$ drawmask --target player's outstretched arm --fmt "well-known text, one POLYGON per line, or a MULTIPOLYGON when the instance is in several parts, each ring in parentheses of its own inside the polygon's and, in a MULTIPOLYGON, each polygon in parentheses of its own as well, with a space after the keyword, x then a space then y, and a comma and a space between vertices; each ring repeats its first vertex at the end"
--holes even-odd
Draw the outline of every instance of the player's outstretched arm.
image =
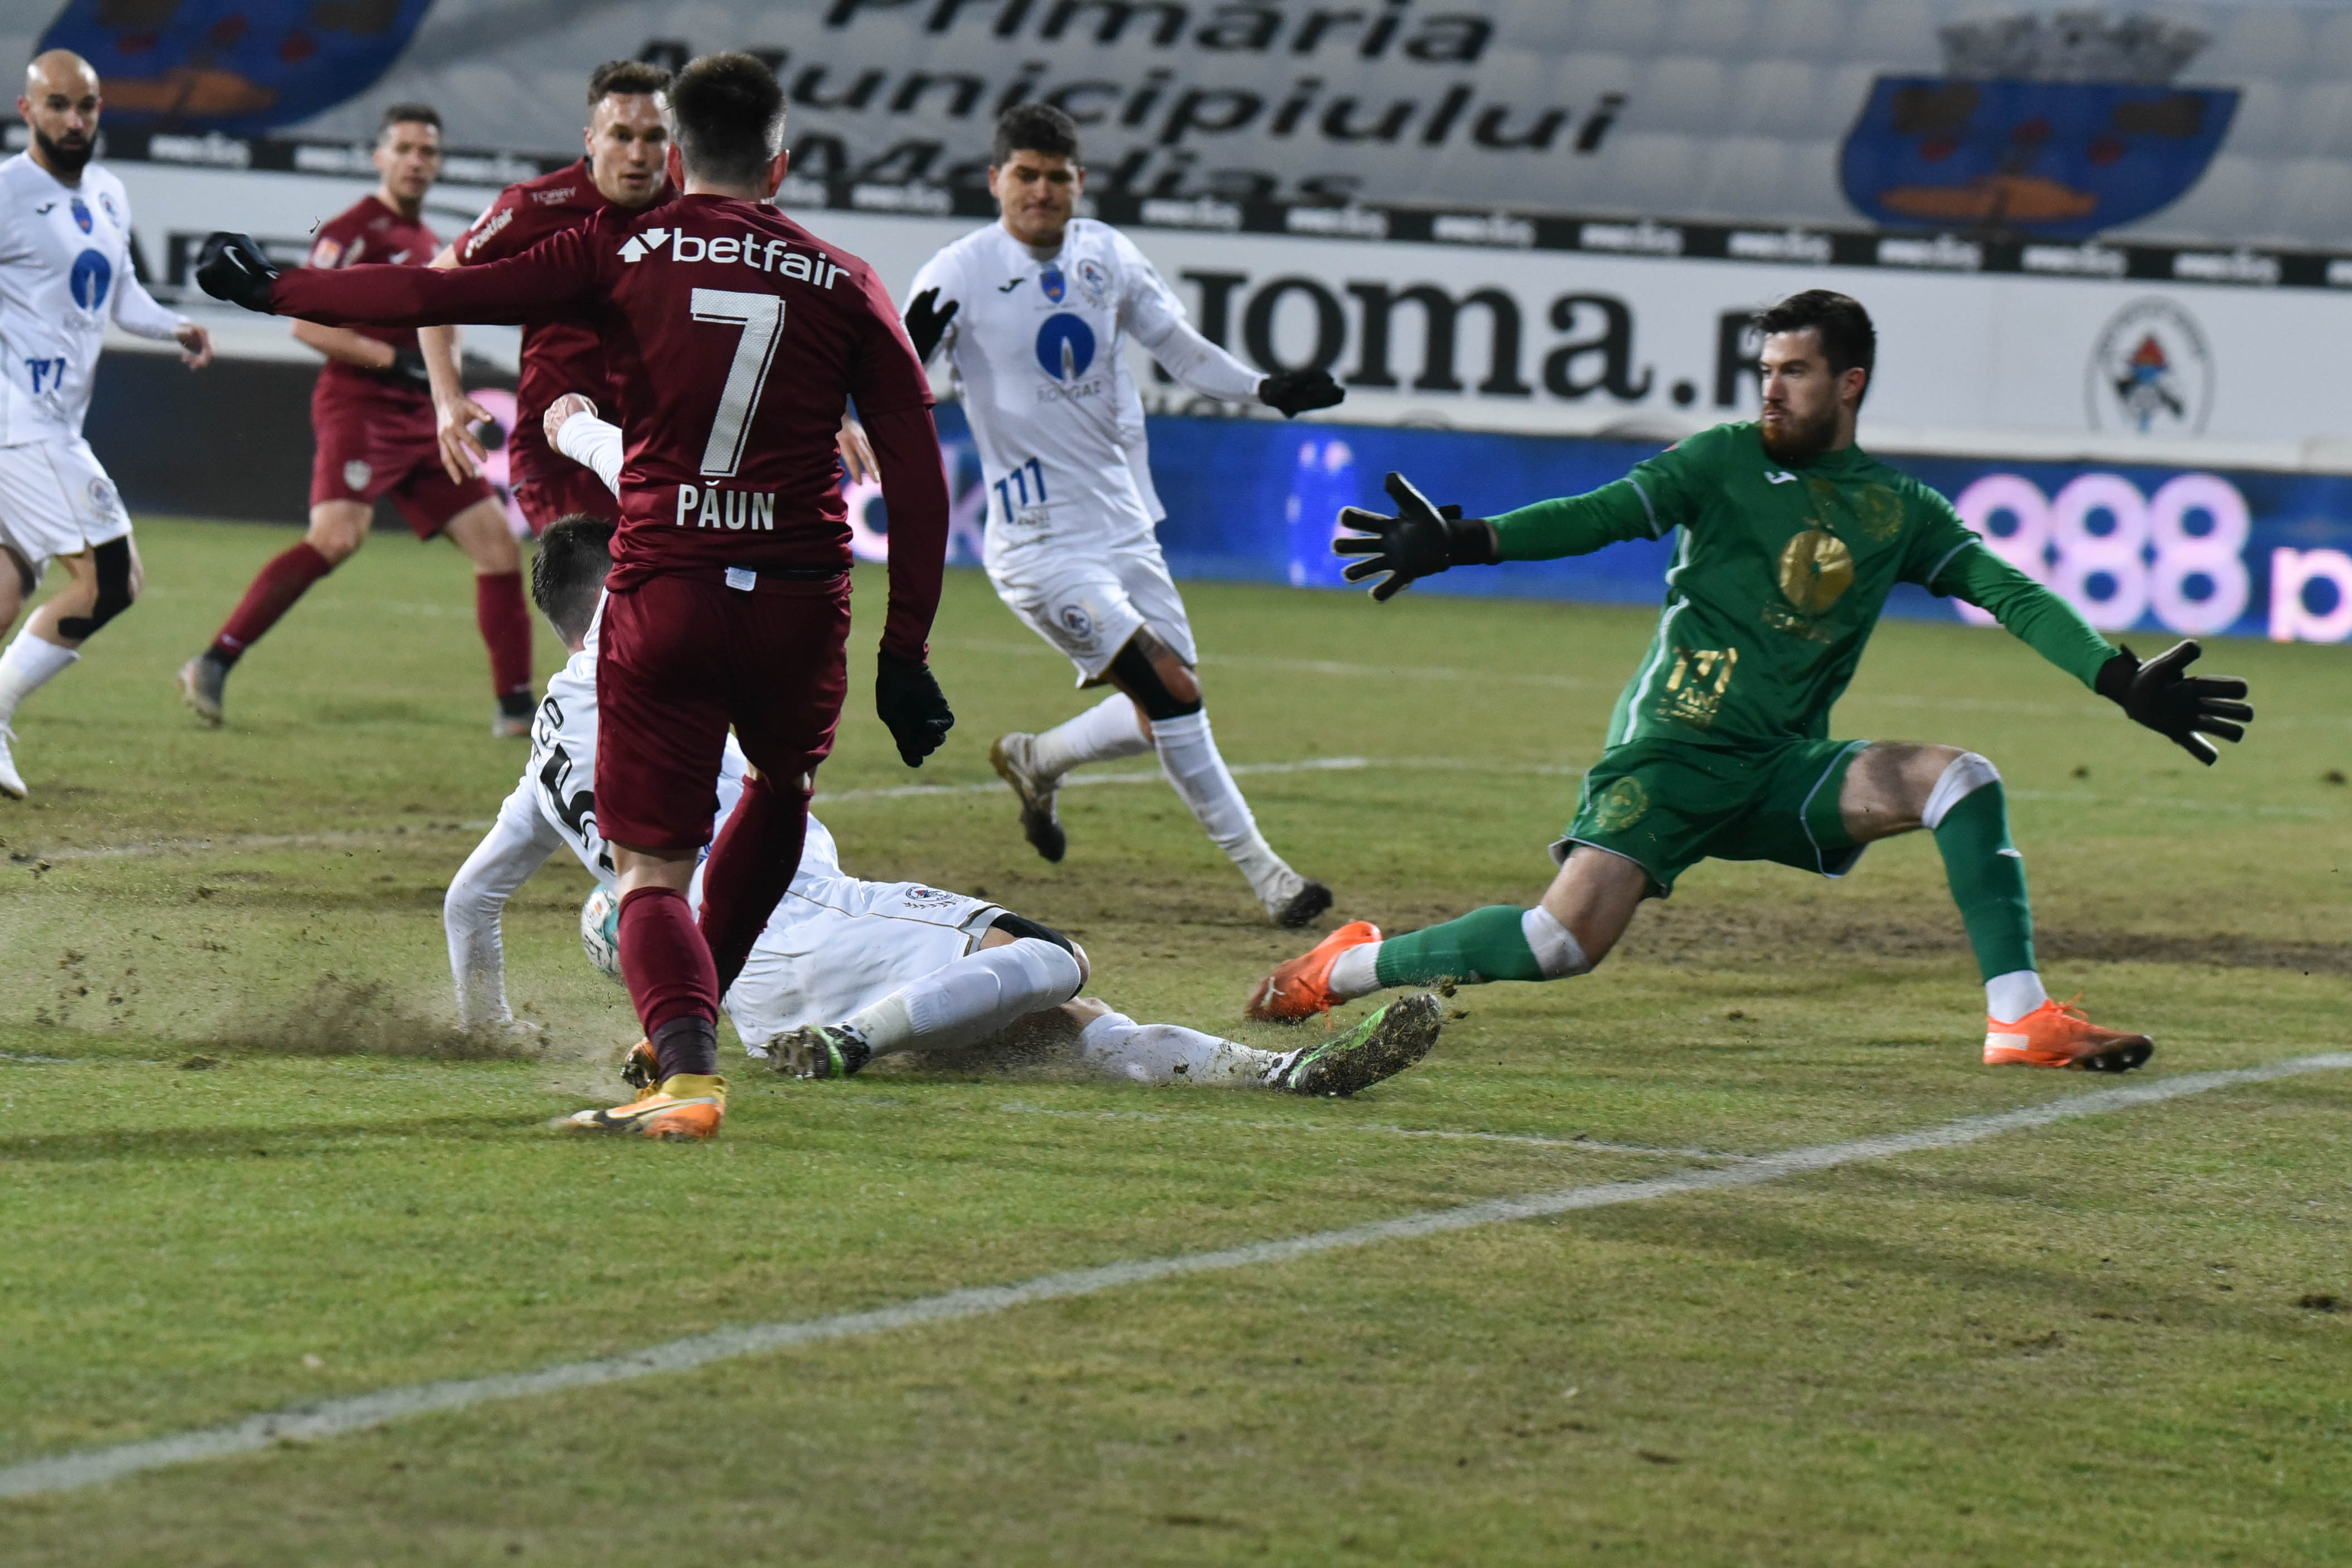
POLYGON ((1332 540, 1333 554, 1354 559, 1341 575, 1351 583, 1378 578, 1369 591, 1375 601, 1384 601, 1417 580, 1463 564, 1494 564, 1499 561, 1493 526, 1483 518, 1464 518, 1459 506, 1434 506, 1400 473, 1390 472, 1383 485, 1400 509, 1391 517, 1352 507, 1343 508, 1338 517, 1340 527, 1356 531, 1332 540))
POLYGON ((2125 646, 2101 667, 2095 685, 2101 695, 2118 704, 2130 718, 2173 741, 2201 764, 2210 767, 2219 758, 2207 735, 2236 743, 2254 716, 2254 709, 2244 701, 2249 688, 2242 678, 2217 676, 2190 677, 2186 668, 2202 653, 2200 643, 2186 639, 2144 664, 2125 646))
POLYGON ((625 457, 625 443, 619 427, 599 418, 595 403, 583 393, 566 393, 553 401, 542 416, 542 430, 551 448, 592 469, 607 488, 618 497, 618 479, 625 457))
POLYGON ((459 869, 445 896, 444 923, 462 1028, 472 1029, 508 1023, 512 1019, 503 987, 501 914, 511 895, 563 842, 536 807, 528 776, 506 800, 492 828, 459 869))
MULTIPOLYGON (((290 316, 329 326, 363 325, 422 327, 464 323, 520 323, 589 296, 599 281, 599 254, 589 248, 595 226, 558 233, 521 255, 478 267, 448 270, 422 267, 308 267, 280 271, 247 235, 218 232, 208 237, 199 255, 195 278, 207 294, 258 312, 290 316)), ((416 378, 425 380, 420 358, 416 378)))

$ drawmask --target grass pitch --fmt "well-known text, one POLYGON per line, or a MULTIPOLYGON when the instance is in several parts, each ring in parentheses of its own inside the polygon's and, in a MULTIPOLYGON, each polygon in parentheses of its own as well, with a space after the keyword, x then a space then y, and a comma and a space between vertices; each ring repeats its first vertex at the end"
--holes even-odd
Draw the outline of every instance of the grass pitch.
MULTIPOLYGON (((835 1086, 740 1081, 723 1140, 705 1149, 566 1141, 541 1124, 614 1092, 627 1002, 580 957, 572 925, 585 875, 552 862, 509 910, 509 990, 548 1044, 518 1052, 453 1033, 439 894, 520 769, 521 746, 495 740, 462 561, 386 535, 320 586, 232 677, 228 729, 199 730, 169 687, 282 530, 147 521, 148 597, 18 716, 29 804, 0 803, 1 1466, 385 1387, 578 1361, 728 1325, 805 1319, 1065 1270, 1198 1250, 1948 1121, 2087 1091, 2084 1079, 1978 1067, 1979 992, 1927 838, 1879 844, 1841 885, 1768 866, 1703 866, 1590 979, 1464 990, 1434 1056, 1353 1102, 1129 1088, 1048 1071, 879 1073, 835 1086)), ((1161 1282, 728 1363, 689 1375, 471 1409, 0 1506, 0 1552, 12 1563, 2342 1563, 2352 1474, 2352 1075, 2323 1072, 1777 1182, 1161 1282)), ((2054 988, 2158 1039, 2158 1074, 2344 1049, 2352 994, 2352 737, 2346 649, 2217 643, 2207 662, 2255 683, 2253 737, 2207 773, 1996 632, 1889 622, 1838 717, 1837 733, 1966 744, 2004 768, 2054 988)), ((1191 587, 1219 737, 1276 846, 1339 892, 1339 913, 1399 927, 1533 894, 1651 617, 1629 611, 1191 587)), ((944 753, 909 775, 859 699, 820 787, 850 868, 978 892, 1084 937, 1101 993, 1128 1012, 1274 1040, 1236 1016, 1248 981, 1299 944, 1269 929, 1164 785, 1111 782, 1066 795, 1067 862, 1036 862, 983 760, 989 738, 1076 712, 1067 673, 967 573, 951 575, 934 657, 961 723, 944 753)), ((861 572, 859 657, 869 660, 879 578, 861 572)))

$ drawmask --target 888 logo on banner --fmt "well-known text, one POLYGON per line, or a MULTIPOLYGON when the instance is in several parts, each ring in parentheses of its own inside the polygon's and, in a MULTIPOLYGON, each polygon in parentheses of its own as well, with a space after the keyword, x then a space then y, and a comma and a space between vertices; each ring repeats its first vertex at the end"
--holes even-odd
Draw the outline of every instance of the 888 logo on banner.
MULTIPOLYGON (((2034 480, 2015 473, 1996 472, 1980 476, 1959 492, 1953 504, 1964 522, 1997 554, 2064 598, 2101 632, 2128 631, 2150 617, 2168 632, 2208 636, 2230 631, 2247 612, 2252 586, 2245 555, 2252 529, 2251 511, 2242 492, 2222 476, 2192 472, 2171 476, 2148 494, 2126 476, 2105 472, 2081 473, 2048 495, 2034 480)), ((1973 606, 1955 602, 1964 621, 1990 625, 1994 618, 1973 606)))

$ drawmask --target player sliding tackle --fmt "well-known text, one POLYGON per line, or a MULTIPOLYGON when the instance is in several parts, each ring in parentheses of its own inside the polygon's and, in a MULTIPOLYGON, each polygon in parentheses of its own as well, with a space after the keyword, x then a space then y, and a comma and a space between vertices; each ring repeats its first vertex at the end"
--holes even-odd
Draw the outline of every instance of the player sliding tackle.
MULTIPOLYGON (((955 1050, 1017 1031, 1031 1040, 1073 1046, 1087 1064, 1118 1080, 1261 1088, 1307 1095, 1350 1093, 1412 1064, 1434 1044, 1440 1009, 1427 993, 1400 999, 1347 1031, 1287 1052, 1265 1051, 1175 1025, 1140 1024, 1094 999, 1075 999, 1088 973, 1084 953, 1065 936, 983 901, 919 884, 870 883, 842 873, 830 833, 812 817, 799 869, 723 1002, 748 1049, 779 1072, 812 1078, 845 1078, 882 1055, 955 1050)), ((572 657, 546 687, 523 776, 448 890, 443 913, 462 1022, 468 1028, 512 1026, 504 988, 499 917, 510 894, 557 851, 568 847, 600 884, 583 920, 599 933, 591 954, 609 953, 614 857, 600 834, 593 789, 598 729, 596 618, 613 524, 580 516, 548 528, 533 566, 531 596, 572 657)), ((565 397, 550 406, 551 443, 613 479, 620 467, 621 434, 565 397)), ((745 781, 745 758, 730 737, 717 788, 721 823, 745 781)), ((624 1071, 651 1094, 656 1071, 650 1045, 639 1043, 624 1071)))
POLYGON ((909 767, 935 750, 954 721, 925 660, 942 570, 950 506, 923 373, 872 270, 765 204, 785 173, 782 96, 768 66, 747 55, 704 56, 678 75, 670 96, 669 176, 686 193, 647 212, 608 207, 516 257, 454 270, 411 267, 278 272, 246 235, 208 239, 196 275, 214 297, 324 324, 434 325, 580 316, 593 322, 608 354, 613 388, 632 416, 597 672, 607 731, 593 790, 601 830, 615 848, 621 966, 663 1080, 658 1094, 591 1116, 591 1125, 663 1137, 706 1138, 719 1130, 727 1086, 717 1071, 717 1009, 799 865, 814 770, 830 751, 846 685, 850 540, 834 449, 840 419, 853 394, 878 460, 894 538, 875 701, 909 767), (730 725, 754 770, 709 857, 698 925, 685 894, 710 835, 720 761, 730 725))
POLYGON ((1345 509, 1335 552, 1360 558, 1345 571, 1383 601, 1416 580, 1462 565, 1564 557, 1682 528, 1652 647, 1619 700, 1601 759, 1587 774, 1577 818, 1553 850, 1561 869, 1536 907, 1495 906, 1385 942, 1370 924, 1355 922, 1262 980, 1248 1004, 1253 1017, 1298 1019, 1386 987, 1433 982, 1550 979, 1587 973, 1612 950, 1643 898, 1668 895, 1678 874, 1703 859, 1769 860, 1838 877, 1872 841, 1924 828, 1934 833, 1986 986, 1986 1063, 2125 1071, 2149 1059, 2149 1038, 2102 1029, 2047 995, 2035 961, 2023 861, 2011 842, 2000 777, 1987 758, 1946 746, 1826 739, 1829 710, 1846 687, 1893 583, 1907 580, 1985 609, 2043 656, 2209 766, 2218 755, 2205 735, 2237 741, 2253 715, 2242 680, 2187 676, 2199 645, 2186 641, 2147 664, 2106 643, 2067 603, 1987 549, 1942 497, 1854 445, 1856 417, 1874 364, 1874 331, 1862 306, 1845 296, 1812 289, 1760 315, 1762 418, 1696 434, 1602 489, 1481 519, 1432 505, 1398 474, 1388 476, 1396 517, 1345 509))
POLYGON ((1074 216, 1083 183, 1076 124, 1064 110, 1039 102, 1011 107, 997 120, 989 182, 1002 221, 964 236, 928 261, 913 280, 906 326, 920 358, 943 346, 961 388, 990 497, 985 569, 1006 607, 1075 664, 1082 688, 1111 684, 1119 693, 1044 734, 1010 733, 995 741, 990 759, 1018 797, 1025 837, 1047 862, 1060 862, 1066 845, 1055 802, 1061 779, 1072 768, 1153 751, 1180 798, 1247 881, 1267 916, 1285 928, 1306 925, 1331 905, 1330 890, 1298 874, 1268 845, 1215 745, 1205 712, 1190 622, 1152 531, 1161 509, 1150 480, 1141 402, 1127 362, 1126 340, 1138 341, 1179 382, 1204 397, 1274 407, 1287 416, 1340 402, 1343 391, 1321 370, 1260 375, 1188 326, 1181 302, 1133 244, 1108 225, 1074 216))

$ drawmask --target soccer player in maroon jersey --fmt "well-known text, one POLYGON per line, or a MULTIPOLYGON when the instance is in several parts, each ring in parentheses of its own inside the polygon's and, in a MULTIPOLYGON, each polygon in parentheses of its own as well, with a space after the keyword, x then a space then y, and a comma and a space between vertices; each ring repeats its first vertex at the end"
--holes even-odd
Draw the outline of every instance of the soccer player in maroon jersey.
POLYGON ((709 1137, 723 1118, 726 1082, 717 1074, 717 1007, 799 863, 814 769, 830 750, 846 685, 850 537, 835 456, 844 404, 853 396, 877 455, 891 522, 888 608, 877 665, 876 706, 910 767, 936 749, 954 720, 925 662, 943 566, 950 506, 925 378, 887 293, 869 267, 764 204, 784 175, 782 94, 768 67, 750 56, 726 53, 693 61, 672 88, 672 176, 686 194, 648 212, 609 209, 512 258, 459 269, 277 270, 246 235, 214 235, 199 260, 198 283, 215 298, 311 320, 416 325, 578 315, 594 323, 625 421, 620 521, 601 625, 595 810, 620 877, 620 964, 662 1074, 658 1090, 630 1104, 579 1113, 574 1125, 672 1138, 709 1137), (755 772, 709 859, 698 928, 685 896, 716 809, 715 779, 730 723, 755 772))
MULTIPOLYGON (((644 61, 622 60, 600 65, 589 78, 585 159, 550 174, 509 185, 430 266, 442 268, 479 265, 520 254, 550 235, 577 225, 608 206, 635 212, 672 197, 665 165, 669 138, 659 97, 670 85, 671 72, 644 61)), ((510 488, 534 535, 563 516, 583 513, 613 520, 619 513, 613 493, 593 474, 551 450, 541 427, 545 408, 565 392, 583 392, 604 406, 611 404, 604 358, 592 326, 577 318, 541 319, 525 325, 514 428, 507 434, 510 488)), ((453 327, 427 327, 417 335, 433 387, 442 465, 453 481, 478 476, 486 455, 474 429, 490 416, 462 388, 453 327)))
MULTIPOLYGON (((491 724, 496 736, 527 736, 536 700, 530 668, 530 628, 514 538, 493 489, 480 477, 453 477, 442 469, 425 365, 413 329, 329 325, 298 319, 293 336, 327 358, 311 396, 315 449, 307 538, 267 562, 212 643, 178 673, 183 699, 210 726, 221 724, 226 679, 236 662, 315 583, 356 551, 366 538, 377 498, 388 495, 420 540, 444 533, 470 559, 476 571, 477 622, 488 653, 498 706, 491 724)), ((440 119, 429 105, 396 104, 384 110, 373 156, 381 179, 375 192, 320 227, 309 258, 309 270, 425 267, 441 246, 419 214, 441 168, 440 119)))

